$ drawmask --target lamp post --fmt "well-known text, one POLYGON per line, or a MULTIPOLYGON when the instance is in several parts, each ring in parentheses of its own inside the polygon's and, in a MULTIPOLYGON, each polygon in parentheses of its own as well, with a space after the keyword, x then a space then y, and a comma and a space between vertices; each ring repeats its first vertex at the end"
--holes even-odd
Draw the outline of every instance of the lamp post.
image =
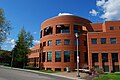
POLYGON ((75 35, 77 42, 77 77, 80 77, 79 72, 79 61, 78 48, 78 44, 79 34, 77 33, 75 33, 75 35))
POLYGON ((11 54, 11 69, 13 66, 13 59, 14 51, 12 51, 11 54))

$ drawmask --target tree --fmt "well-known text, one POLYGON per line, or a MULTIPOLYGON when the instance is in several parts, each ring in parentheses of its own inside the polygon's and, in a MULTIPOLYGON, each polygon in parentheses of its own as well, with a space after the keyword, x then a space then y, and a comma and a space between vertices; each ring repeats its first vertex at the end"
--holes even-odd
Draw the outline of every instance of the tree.
POLYGON ((19 67, 23 67, 24 68, 26 63, 27 63, 28 58, 27 60, 27 54, 30 53, 29 47, 30 48, 33 44, 32 45, 33 37, 30 33, 31 32, 27 32, 23 29, 25 28, 23 27, 20 32, 18 36, 18 41, 17 39, 16 44, 12 52, 14 56, 14 63, 16 64, 18 64, 13 66, 19 67), (22 65, 20 66, 16 66, 18 65, 22 65))
POLYGON ((5 18, 3 9, 0 8, 0 48, 1 50, 1 45, 5 40, 9 34, 11 29, 10 24, 10 22, 5 19, 7 18, 5 18))
POLYGON ((0 50, 0 64, 9 64, 10 66, 11 56, 11 52, 9 51, 4 50, 0 50))

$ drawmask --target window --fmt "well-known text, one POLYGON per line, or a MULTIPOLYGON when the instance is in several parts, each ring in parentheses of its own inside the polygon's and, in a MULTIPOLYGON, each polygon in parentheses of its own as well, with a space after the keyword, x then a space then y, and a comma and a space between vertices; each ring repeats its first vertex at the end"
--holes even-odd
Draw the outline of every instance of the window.
POLYGON ((43 47, 46 46, 46 42, 43 42, 43 47))
POLYGON ((64 51, 64 62, 70 62, 70 51, 64 51))
POLYGON ((39 33, 41 33, 40 36, 41 39, 42 37, 42 31, 39 33))
POLYGON ((108 53, 102 53, 102 61, 104 62, 108 62, 108 53))
POLYGON ((47 54, 47 62, 52 62, 52 52, 50 50, 47 54))
POLYGON ((116 38, 110 38, 110 43, 112 44, 116 44, 116 38))
POLYGON ((87 41, 84 41, 84 46, 87 46, 87 41))
POLYGON ((74 25, 74 33, 80 33, 80 27, 82 26, 78 25, 74 25))
POLYGON ((114 67, 114 71, 117 72, 119 72, 119 65, 115 65, 114 67))
POLYGON ((109 66, 104 66, 104 70, 105 72, 109 72, 109 66))
POLYGON ((40 48, 42 48, 42 43, 40 43, 40 48))
POLYGON ((61 62, 61 51, 56 51, 55 54, 55 62, 61 62))
POLYGON ((56 40, 56 45, 60 45, 61 44, 61 40, 56 40))
MULTIPOLYGON (((74 43, 74 45, 77 45, 77 40, 75 40, 74 43)), ((80 40, 78 40, 78 45, 80 45, 80 40)))
POLYGON ((64 39, 64 45, 69 45, 70 44, 70 40, 66 39, 65 41, 64 39))
POLYGON ((106 44, 106 38, 101 38, 101 44, 106 44))
POLYGON ((114 62, 118 62, 118 53, 112 53, 112 61, 114 62))
POLYGON ((65 24, 67 25, 59 24, 61 25, 56 25, 56 31, 57 35, 59 33, 70 33, 69 26, 70 25, 65 24))
POLYGON ((114 30, 114 27, 112 26, 111 25, 110 30, 114 30))
POLYGON ((92 53, 92 62, 98 62, 98 53, 92 53))
POLYGON ((43 52, 42 55, 42 62, 45 62, 45 52, 43 52))
POLYGON ((92 44, 97 44, 97 38, 92 38, 91 41, 92 44))
POLYGON ((52 44, 52 40, 49 40, 48 42, 48 46, 51 46, 52 44))
POLYGON ((88 53, 86 52, 84 52, 84 62, 87 62, 88 64, 88 53))
POLYGON ((48 27, 44 29, 44 36, 52 34, 52 29, 53 31, 52 27, 48 27))

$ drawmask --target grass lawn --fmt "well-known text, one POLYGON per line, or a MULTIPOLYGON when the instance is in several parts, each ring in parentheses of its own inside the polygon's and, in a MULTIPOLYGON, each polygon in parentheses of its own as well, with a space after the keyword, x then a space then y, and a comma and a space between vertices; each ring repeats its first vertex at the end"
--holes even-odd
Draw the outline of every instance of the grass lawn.
POLYGON ((109 73, 107 74, 106 74, 100 77, 95 79, 96 80, 120 80, 120 73, 109 73))

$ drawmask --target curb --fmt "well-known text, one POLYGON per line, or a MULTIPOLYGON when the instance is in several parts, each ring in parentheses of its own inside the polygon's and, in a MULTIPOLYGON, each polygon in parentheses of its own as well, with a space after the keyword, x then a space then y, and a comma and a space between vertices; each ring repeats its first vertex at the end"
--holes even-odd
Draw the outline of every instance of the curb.
POLYGON ((29 72, 34 73, 40 74, 39 73, 48 75, 60 77, 66 78, 74 80, 84 80, 86 79, 82 79, 75 77, 77 78, 69 77, 65 76, 52 73, 48 73, 36 71, 25 69, 16 68, 3 66, 0 66, 2 68, 11 69, 16 70, 29 72))

